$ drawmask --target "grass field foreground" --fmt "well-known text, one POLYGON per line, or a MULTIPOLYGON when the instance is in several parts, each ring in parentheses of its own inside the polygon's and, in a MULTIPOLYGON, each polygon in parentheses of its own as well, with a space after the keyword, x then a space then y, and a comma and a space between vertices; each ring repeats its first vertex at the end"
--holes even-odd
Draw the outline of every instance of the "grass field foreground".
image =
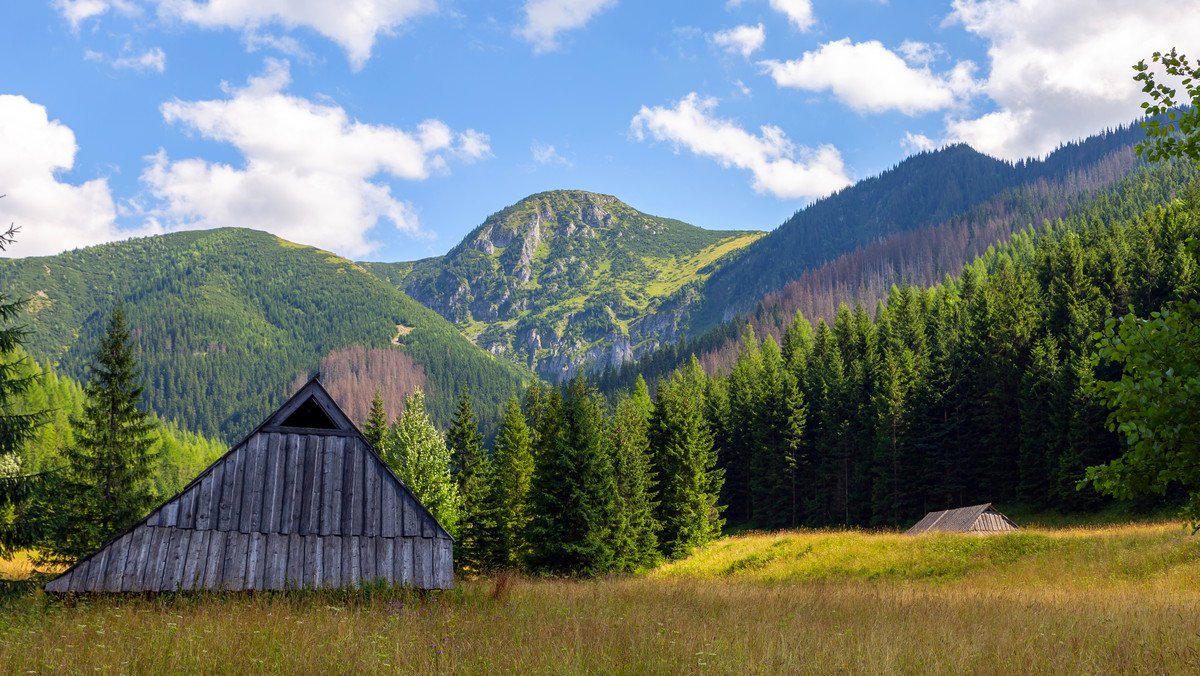
POLYGON ((1146 525, 1021 533, 994 537, 948 536, 910 538, 889 534, 794 532, 726 538, 685 561, 640 577, 583 581, 514 579, 465 582, 452 593, 425 596, 389 590, 352 594, 120 597, 48 603, 40 596, 20 598, 0 613, 0 670, 6 673, 78 673, 98 670, 122 673, 372 673, 874 673, 1196 673, 1200 668, 1200 541, 1176 525, 1146 525), (755 552, 775 552, 766 565, 737 564, 755 552), (936 561, 924 567, 913 562, 928 556, 936 561))

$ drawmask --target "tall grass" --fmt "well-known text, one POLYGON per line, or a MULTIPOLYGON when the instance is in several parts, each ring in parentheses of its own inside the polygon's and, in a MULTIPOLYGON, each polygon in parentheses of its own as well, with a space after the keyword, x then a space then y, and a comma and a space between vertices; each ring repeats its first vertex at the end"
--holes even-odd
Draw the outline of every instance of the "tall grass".
POLYGON ((378 588, 352 593, 116 597, 51 601, 28 595, 0 612, 0 672, 77 673, 99 670, 123 673, 372 673, 881 673, 1194 673, 1200 670, 1199 541, 1178 527, 1158 525, 1035 532, 996 537, 940 536, 916 539, 887 534, 799 532, 746 536, 719 541, 692 558, 641 577, 582 581, 529 579, 509 576, 463 583, 454 592, 430 595, 378 588))

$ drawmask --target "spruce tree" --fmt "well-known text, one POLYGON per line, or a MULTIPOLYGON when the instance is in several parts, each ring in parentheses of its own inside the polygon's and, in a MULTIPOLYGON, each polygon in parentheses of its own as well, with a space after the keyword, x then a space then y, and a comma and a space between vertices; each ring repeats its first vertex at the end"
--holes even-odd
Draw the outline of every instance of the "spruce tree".
POLYGON ((689 365, 674 372, 670 379, 659 384, 658 397, 652 419, 650 436, 656 468, 659 473, 659 502, 656 516, 662 527, 660 538, 660 552, 671 558, 680 558, 718 536, 724 523, 721 513, 724 508, 719 502, 725 472, 717 468, 713 443, 704 414, 704 375, 694 355, 689 365))
POLYGON ((654 408, 644 379, 639 375, 632 396, 622 399, 617 405, 607 424, 608 443, 611 450, 620 509, 624 516, 619 522, 624 528, 615 536, 616 558, 632 571, 653 566, 658 560, 658 547, 657 532, 660 527, 653 513, 657 504, 655 500, 655 474, 651 464, 649 440, 649 423, 654 408))
POLYGON ((139 408, 143 387, 122 302, 117 302, 90 369, 90 379, 85 388, 86 402, 80 417, 70 419, 76 442, 63 451, 69 470, 62 487, 64 503, 55 521, 50 539, 43 546, 43 561, 67 563, 91 552, 145 514, 156 502, 152 480, 158 458, 153 448, 157 421, 139 408))
POLYGON ((363 433, 368 442, 378 451, 382 448, 388 429, 388 421, 382 397, 380 391, 376 388, 367 420, 363 429, 363 433))
POLYGON ((479 431, 473 409, 469 388, 464 387, 459 398, 455 416, 446 436, 446 442, 451 452, 451 473, 457 488, 461 509, 460 514, 459 539, 457 547, 457 563, 461 567, 479 570, 484 566, 485 552, 490 546, 485 542, 489 518, 486 500, 491 477, 490 461, 483 446, 483 436, 479 431))
POLYGON ((430 420, 426 411, 424 393, 418 390, 405 398, 405 408, 389 431, 381 450, 382 457, 398 476, 451 534, 457 536, 460 512, 457 488, 449 472, 450 455, 443 437, 430 420))
POLYGON ((514 395, 508 402, 500 429, 497 434, 492 465, 492 477, 486 502, 491 515, 485 540, 489 548, 485 555, 489 567, 501 569, 514 569, 523 565, 528 549, 525 532, 529 519, 528 499, 534 466, 529 430, 517 399, 514 395))
POLYGON ((539 443, 531 492, 533 515, 528 529, 531 551, 529 563, 532 570, 559 574, 596 574, 608 571, 621 564, 615 558, 612 535, 620 529, 615 480, 609 455, 604 446, 599 407, 581 378, 570 382, 565 398, 554 391, 544 400, 538 433, 539 443))

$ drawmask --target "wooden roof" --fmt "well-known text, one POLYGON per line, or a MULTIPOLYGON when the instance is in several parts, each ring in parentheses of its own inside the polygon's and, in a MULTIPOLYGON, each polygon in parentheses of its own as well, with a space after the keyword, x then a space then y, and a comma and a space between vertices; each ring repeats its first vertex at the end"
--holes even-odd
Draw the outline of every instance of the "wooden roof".
POLYGON ((46 585, 49 592, 123 592, 203 589, 252 590, 354 586, 377 580, 426 588, 453 587, 452 537, 387 466, 315 377, 250 435, 195 478, 181 492, 46 585))
POLYGON ((993 509, 991 502, 973 506, 941 511, 931 512, 905 532, 910 535, 937 532, 988 532, 1017 530, 1018 526, 1004 515, 993 509))

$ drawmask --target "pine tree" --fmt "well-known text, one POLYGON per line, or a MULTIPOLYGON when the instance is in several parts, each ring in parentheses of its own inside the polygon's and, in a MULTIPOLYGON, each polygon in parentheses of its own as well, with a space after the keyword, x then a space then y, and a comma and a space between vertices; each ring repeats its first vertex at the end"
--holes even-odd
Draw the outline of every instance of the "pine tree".
POLYGON ((457 488, 461 510, 457 551, 457 564, 461 567, 479 570, 484 566, 486 553, 491 545, 485 541, 490 517, 486 502, 491 476, 491 464, 483 444, 483 436, 478 429, 469 388, 464 387, 460 396, 454 418, 446 436, 446 442, 451 450, 451 473, 457 488))
POLYGON ((388 420, 380 390, 376 389, 371 403, 371 407, 363 431, 364 435, 369 443, 377 450, 382 448, 388 429, 388 420))
POLYGON ((611 570, 621 563, 615 559, 612 535, 620 530, 615 481, 610 458, 603 442, 600 409, 581 379, 570 382, 565 398, 554 391, 544 400, 538 434, 539 442, 531 494, 533 515, 527 532, 532 551, 529 558, 530 569, 558 574, 595 574, 611 570))
POLYGON ((721 513, 724 508, 719 502, 725 472, 717 468, 712 439, 704 414, 704 375, 694 355, 689 365, 676 371, 668 381, 659 383, 658 396, 652 419, 650 438, 655 467, 659 473, 659 503, 656 516, 661 525, 660 550, 668 557, 679 558, 718 536, 724 523, 721 513))
POLYGON ((460 517, 459 499, 456 486, 449 472, 450 455, 443 436, 429 419, 425 405, 425 397, 421 389, 406 397, 404 410, 391 427, 381 450, 382 457, 397 475, 450 533, 457 536, 460 517))
POLYGON ((517 399, 514 395, 508 402, 500 429, 497 434, 495 451, 492 463, 492 475, 486 503, 492 518, 488 522, 485 540, 488 546, 485 556, 487 566, 499 569, 514 569, 523 565, 528 549, 525 533, 529 520, 530 511, 528 501, 534 466, 529 430, 517 399))
POLYGON ((53 532, 43 547, 43 562, 67 562, 88 554, 142 516, 156 501, 152 480, 158 458, 153 449, 157 420, 139 408, 143 388, 122 303, 118 301, 89 370, 91 377, 85 388, 86 402, 81 417, 70 420, 76 443, 63 451, 69 470, 61 490, 66 502, 54 523, 53 532))
POLYGON ((616 558, 624 563, 630 571, 652 567, 658 560, 658 548, 657 533, 660 527, 653 514, 655 507, 655 474, 651 464, 649 440, 649 423, 654 408, 645 380, 639 375, 632 396, 622 399, 617 405, 607 424, 608 444, 611 450, 620 508, 624 516, 620 522, 624 527, 622 532, 616 534, 616 558))

